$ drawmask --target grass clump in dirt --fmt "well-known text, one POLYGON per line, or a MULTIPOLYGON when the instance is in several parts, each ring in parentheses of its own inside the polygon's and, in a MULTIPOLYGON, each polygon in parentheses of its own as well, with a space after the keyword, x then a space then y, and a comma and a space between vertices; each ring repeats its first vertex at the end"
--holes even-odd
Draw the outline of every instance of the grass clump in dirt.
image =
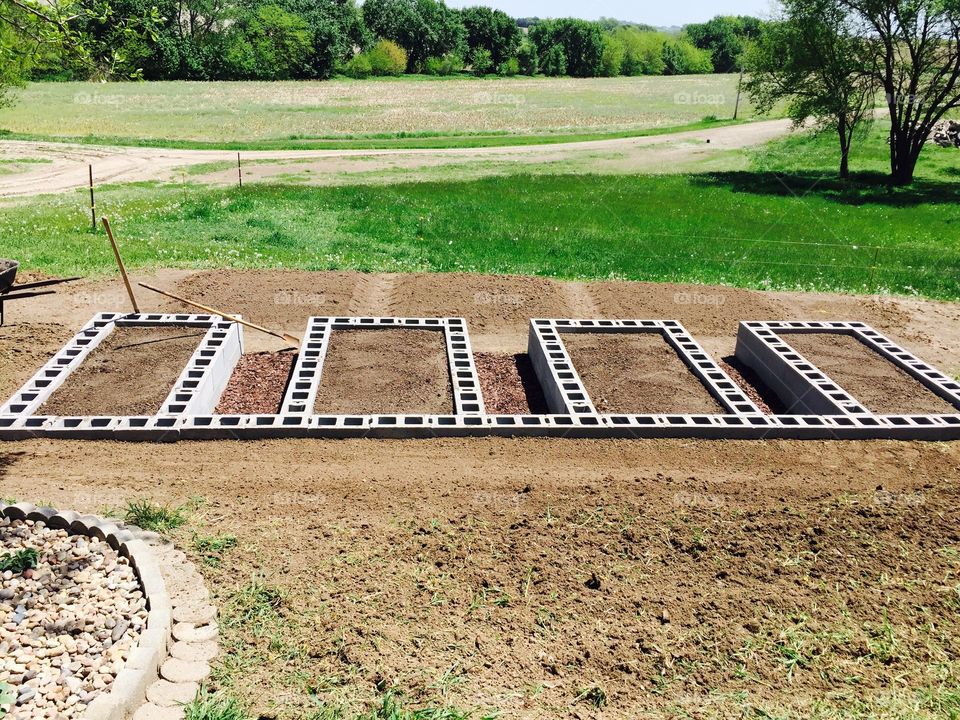
POLYGON ((184 708, 184 720, 252 720, 239 702, 224 694, 213 693, 204 687, 195 699, 184 708))
POLYGON ((237 546, 238 542, 236 536, 231 534, 202 535, 194 532, 191 543, 193 550, 201 556, 204 563, 213 566, 219 566, 227 552, 237 546))
POLYGON ((186 507, 171 508, 167 506, 160 506, 143 499, 127 502, 124 515, 124 521, 145 530, 166 534, 184 525, 188 521, 186 507))

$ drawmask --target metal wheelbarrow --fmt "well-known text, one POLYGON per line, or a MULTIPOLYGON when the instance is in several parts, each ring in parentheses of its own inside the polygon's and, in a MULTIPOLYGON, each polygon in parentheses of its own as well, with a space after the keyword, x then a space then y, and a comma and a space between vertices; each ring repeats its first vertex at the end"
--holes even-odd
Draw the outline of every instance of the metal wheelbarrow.
POLYGON ((38 289, 73 281, 80 279, 79 277, 46 280, 14 286, 19 266, 19 262, 7 259, 0 259, 0 327, 4 322, 4 302, 31 298, 44 295, 55 294, 54 290, 38 290, 38 289))

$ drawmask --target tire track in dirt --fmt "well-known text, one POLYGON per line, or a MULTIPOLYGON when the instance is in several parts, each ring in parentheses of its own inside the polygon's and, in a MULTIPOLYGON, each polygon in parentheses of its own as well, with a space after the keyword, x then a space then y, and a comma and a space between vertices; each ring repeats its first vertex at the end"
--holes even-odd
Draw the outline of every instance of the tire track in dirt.
POLYGON ((563 291, 571 311, 571 317, 578 319, 596 319, 604 316, 596 302, 588 285, 583 282, 567 282, 562 284, 563 291))
POLYGON ((356 316, 366 316, 387 317, 392 316, 392 309, 396 303, 394 296, 397 276, 393 274, 363 275, 358 281, 355 292, 350 304, 350 313, 356 316))

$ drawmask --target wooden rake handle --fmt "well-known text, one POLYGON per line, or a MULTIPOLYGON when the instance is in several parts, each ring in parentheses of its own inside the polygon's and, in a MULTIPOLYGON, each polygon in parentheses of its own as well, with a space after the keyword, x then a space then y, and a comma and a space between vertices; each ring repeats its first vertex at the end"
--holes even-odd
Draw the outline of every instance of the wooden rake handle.
POLYGON ((138 285, 144 288, 169 298, 211 314, 220 316, 224 319, 281 339, 292 344, 299 349, 301 344, 301 340, 294 336, 284 333, 278 333, 256 324, 247 321, 237 316, 225 313, 219 310, 187 299, 157 288, 139 281, 138 285))

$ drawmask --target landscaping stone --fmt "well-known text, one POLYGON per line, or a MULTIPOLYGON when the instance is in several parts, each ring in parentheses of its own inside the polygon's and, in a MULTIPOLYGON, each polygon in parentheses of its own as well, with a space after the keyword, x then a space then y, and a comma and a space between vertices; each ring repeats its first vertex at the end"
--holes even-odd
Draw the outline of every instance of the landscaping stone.
POLYGON ((0 578, 0 680, 15 687, 18 698, 8 717, 14 720, 52 717, 68 719, 80 717, 95 699, 111 689, 145 628, 148 615, 144 593, 130 562, 103 540, 48 527, 43 521, 0 519, 0 545, 4 554, 31 548, 39 553, 37 568, 17 575, 8 570, 0 578))

